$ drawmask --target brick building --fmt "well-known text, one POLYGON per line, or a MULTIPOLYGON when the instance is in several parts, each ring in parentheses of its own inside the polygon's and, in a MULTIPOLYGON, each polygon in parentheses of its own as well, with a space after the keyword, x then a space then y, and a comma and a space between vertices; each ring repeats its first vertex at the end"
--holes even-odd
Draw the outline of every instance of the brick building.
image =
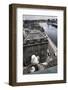
POLYGON ((24 28, 24 33, 22 34, 26 34, 22 36, 24 36, 23 41, 23 64, 24 66, 28 66, 31 62, 31 57, 32 55, 36 55, 40 57, 39 62, 41 63, 46 61, 47 55, 48 41, 46 34, 45 34, 39 30, 29 30, 28 28, 24 28))

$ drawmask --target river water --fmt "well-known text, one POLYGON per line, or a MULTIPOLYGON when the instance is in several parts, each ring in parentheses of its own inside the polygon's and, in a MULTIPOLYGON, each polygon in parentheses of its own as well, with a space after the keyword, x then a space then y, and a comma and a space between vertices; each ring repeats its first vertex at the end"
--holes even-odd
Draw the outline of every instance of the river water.
POLYGON ((57 46, 57 28, 51 25, 49 25, 46 23, 39 23, 42 28, 43 26, 43 28, 47 34, 56 46, 57 46))

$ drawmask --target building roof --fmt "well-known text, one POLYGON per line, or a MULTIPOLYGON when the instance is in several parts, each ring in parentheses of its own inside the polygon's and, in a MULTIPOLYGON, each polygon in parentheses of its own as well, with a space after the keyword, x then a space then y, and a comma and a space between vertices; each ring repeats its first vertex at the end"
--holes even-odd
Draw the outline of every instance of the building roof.
MULTIPOLYGON (((27 44, 32 43, 37 43, 35 42, 40 43, 44 42, 48 39, 47 38, 46 34, 45 34, 39 30, 29 30, 29 32, 27 33, 27 32, 28 30, 25 30, 25 34, 26 32, 27 34, 25 36, 24 40, 24 44, 25 44, 29 43, 27 44)), ((23 32, 23 34, 24 34, 24 33, 23 32)))
POLYGON ((27 33, 27 37, 26 35, 25 40, 32 40, 41 39, 45 38, 45 36, 41 31, 37 30, 31 30, 29 33, 28 35, 27 33))

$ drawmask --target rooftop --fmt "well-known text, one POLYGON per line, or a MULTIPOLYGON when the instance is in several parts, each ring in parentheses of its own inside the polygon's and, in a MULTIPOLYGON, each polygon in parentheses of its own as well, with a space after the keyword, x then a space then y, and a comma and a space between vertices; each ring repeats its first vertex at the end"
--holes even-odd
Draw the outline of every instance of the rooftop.
POLYGON ((46 39, 46 35, 39 30, 29 30, 28 34, 26 30, 25 29, 25 33, 27 33, 27 35, 26 35, 24 40, 37 40, 42 39, 46 39))

